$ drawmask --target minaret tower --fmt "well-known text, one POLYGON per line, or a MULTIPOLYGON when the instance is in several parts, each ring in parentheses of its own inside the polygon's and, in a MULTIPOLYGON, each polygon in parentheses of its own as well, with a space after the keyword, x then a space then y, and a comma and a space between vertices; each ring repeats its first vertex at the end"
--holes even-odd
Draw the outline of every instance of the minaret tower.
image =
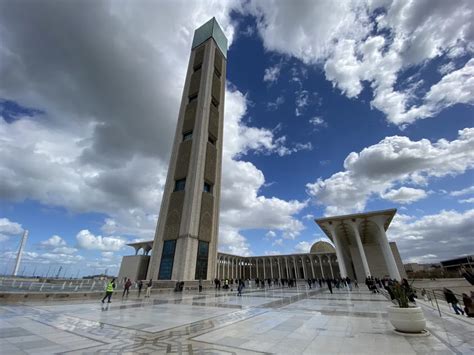
POLYGON ((172 151, 153 247, 147 278, 155 280, 174 280, 186 281, 202 279, 211 281, 216 275, 216 267, 223 137, 223 120, 226 68, 227 40, 216 19, 214 17, 195 31, 172 151))

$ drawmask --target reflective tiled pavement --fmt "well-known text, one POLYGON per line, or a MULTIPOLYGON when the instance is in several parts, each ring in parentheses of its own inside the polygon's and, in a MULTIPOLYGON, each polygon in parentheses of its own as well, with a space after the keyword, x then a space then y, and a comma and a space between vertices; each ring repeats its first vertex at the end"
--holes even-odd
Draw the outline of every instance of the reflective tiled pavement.
POLYGON ((431 336, 419 338, 401 336, 394 333, 386 315, 387 301, 380 295, 371 294, 364 290, 337 290, 331 295, 324 289, 307 290, 303 287, 296 289, 247 290, 242 297, 236 296, 235 292, 215 292, 210 290, 202 293, 162 294, 143 300, 131 295, 123 301, 117 293, 109 306, 89 301, 68 302, 31 303, 20 305, 0 305, 0 352, 6 354, 97 353, 116 354, 133 353, 236 354, 276 353, 283 354, 349 353, 366 354, 374 353, 405 354, 474 354, 473 325, 461 319, 447 316, 440 318, 432 309, 424 308, 431 336))

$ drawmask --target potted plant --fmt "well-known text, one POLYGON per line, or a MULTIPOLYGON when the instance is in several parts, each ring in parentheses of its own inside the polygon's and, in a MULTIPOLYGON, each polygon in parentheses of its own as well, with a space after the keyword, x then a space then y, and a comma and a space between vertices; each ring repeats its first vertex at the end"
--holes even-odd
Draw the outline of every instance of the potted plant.
POLYGON ((426 322, 422 309, 420 307, 410 303, 410 299, 412 296, 411 288, 407 285, 409 287, 405 287, 396 282, 395 284, 389 287, 390 291, 390 295, 394 304, 389 306, 388 309, 389 320, 396 330, 403 333, 421 333, 425 332, 426 322))

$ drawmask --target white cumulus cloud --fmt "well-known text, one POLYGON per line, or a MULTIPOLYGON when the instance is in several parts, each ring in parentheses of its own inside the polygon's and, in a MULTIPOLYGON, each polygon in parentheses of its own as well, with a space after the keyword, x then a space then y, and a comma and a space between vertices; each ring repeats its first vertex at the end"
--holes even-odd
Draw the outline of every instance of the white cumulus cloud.
MULTIPOLYGON (((373 196, 382 196, 397 183, 410 183, 416 185, 425 185, 430 178, 461 174, 474 167, 474 128, 467 128, 459 131, 457 139, 450 141, 443 139, 433 143, 426 139, 412 141, 408 137, 394 136, 385 138, 377 144, 365 148, 359 153, 353 152, 348 155, 344 162, 344 170, 336 173, 326 179, 319 178, 316 182, 307 184, 307 190, 317 203, 325 205, 327 214, 348 213, 363 210, 369 198, 373 196)), ((407 192, 406 188, 389 193, 388 197, 407 192)), ((421 192, 417 192, 419 198, 421 192)))
POLYGON ((77 244, 79 248, 93 250, 99 250, 107 252, 110 251, 117 251, 124 247, 126 242, 125 240, 119 237, 111 236, 107 237, 97 236, 93 235, 90 231, 86 230, 81 230, 76 236, 77 244))
POLYGON ((407 187, 402 187, 398 189, 393 189, 381 194, 381 197, 388 200, 398 203, 403 204, 409 204, 417 201, 426 197, 427 195, 426 191, 422 189, 418 189, 407 187))

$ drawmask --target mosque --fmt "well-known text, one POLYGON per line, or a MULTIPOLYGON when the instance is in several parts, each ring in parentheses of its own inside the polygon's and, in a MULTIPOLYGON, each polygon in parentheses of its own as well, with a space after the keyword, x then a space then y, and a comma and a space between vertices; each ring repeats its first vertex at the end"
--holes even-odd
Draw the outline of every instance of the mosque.
POLYGON ((217 252, 221 181, 223 139, 225 84, 227 56, 227 38, 214 17, 196 30, 194 35, 172 149, 169 167, 154 239, 149 241, 127 244, 135 249, 135 255, 124 256, 118 276, 138 280, 150 279, 158 281, 185 281, 246 278, 301 279, 328 277, 348 277, 362 281, 368 276, 387 277, 400 280, 405 273, 396 244, 388 241, 386 232, 395 214, 395 209, 316 219, 316 223, 333 245, 327 242, 316 242, 308 253, 285 255, 253 256, 247 257, 217 252))
MULTIPOLYGON (((220 279, 250 279, 261 278, 295 279, 349 277, 362 283, 368 275, 379 278, 388 277, 398 280, 407 276, 397 247, 395 242, 389 242, 385 234, 396 211, 396 209, 364 213, 323 218, 314 220, 334 245, 325 241, 317 241, 311 247, 309 253, 301 253, 285 255, 250 256, 246 257, 218 252, 216 257, 217 262, 216 277, 220 279)), ((124 256, 118 277, 126 277, 136 280, 146 278, 150 257, 149 255, 153 248, 153 240, 128 244, 135 249, 135 255, 124 256)))

